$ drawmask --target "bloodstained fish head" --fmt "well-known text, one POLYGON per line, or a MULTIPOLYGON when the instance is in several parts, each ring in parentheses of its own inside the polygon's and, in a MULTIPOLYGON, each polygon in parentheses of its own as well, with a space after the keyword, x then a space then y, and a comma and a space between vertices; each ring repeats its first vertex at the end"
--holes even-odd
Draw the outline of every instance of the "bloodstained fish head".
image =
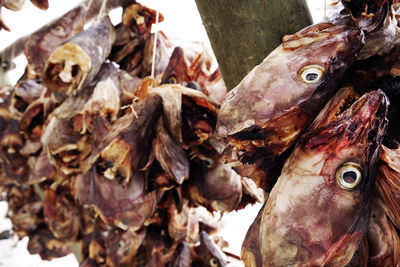
POLYGON ((347 25, 336 26, 329 23, 320 23, 308 27, 293 35, 285 36, 282 44, 271 53, 242 80, 239 85, 228 93, 220 109, 217 125, 217 131, 220 136, 228 137, 230 144, 242 153, 261 148, 267 150, 267 154, 271 156, 279 155, 289 147, 297 138, 301 132, 316 115, 334 92, 344 73, 354 59, 363 42, 363 34, 358 28, 347 25))
POLYGON ((313 266, 344 266, 348 264, 366 234, 369 218, 371 196, 375 179, 380 147, 387 123, 388 100, 382 91, 373 91, 364 95, 354 102, 357 97, 350 87, 339 91, 332 100, 328 103, 297 144, 292 154, 285 163, 280 177, 272 190, 262 215, 259 237, 263 266, 313 266))

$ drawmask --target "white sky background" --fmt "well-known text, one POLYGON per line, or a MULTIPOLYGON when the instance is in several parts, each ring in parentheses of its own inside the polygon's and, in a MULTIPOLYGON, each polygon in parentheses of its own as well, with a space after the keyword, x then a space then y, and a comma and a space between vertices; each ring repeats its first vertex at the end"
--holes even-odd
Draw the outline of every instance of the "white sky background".
MULTIPOLYGON (((174 44, 178 44, 194 42, 203 42, 206 47, 210 47, 206 32, 204 28, 194 0, 137 0, 141 3, 152 8, 160 11, 164 16, 164 22, 160 23, 156 28, 162 30, 171 40, 174 44)), ((10 11, 6 9, 2 8, 3 18, 4 22, 9 26, 12 32, 0 31, 0 50, 6 47, 19 37, 30 33, 39 28, 53 19, 63 14, 80 2, 79 0, 70 0, 66 1, 54 0, 49 0, 49 4, 50 8, 46 11, 40 10, 32 5, 29 0, 26 0, 23 10, 16 12, 10 11)), ((72 267, 78 265, 73 255, 47 262, 41 262, 39 255, 31 255, 26 251, 27 239, 19 242, 14 239, 0 241, 0 267, 5 266, 33 267, 34 266, 58 267, 67 266, 72 267)), ((244 211, 231 213, 224 216, 224 228, 220 233, 230 244, 229 251, 240 256, 240 248, 248 228, 254 219, 261 206, 260 204, 255 206, 247 207, 244 211)), ((322 21, 324 17, 324 0, 307 0, 314 20, 316 22, 322 21)), ((12 85, 19 79, 23 72, 26 62, 24 57, 20 55, 14 62, 17 66, 16 70, 12 71, 7 75, 12 85)), ((0 202, 0 231, 11 228, 11 224, 9 220, 4 219, 7 207, 6 202, 0 202)), ((111 16, 113 23, 120 22, 121 10, 112 13, 111 16)), ((333 1, 327 0, 328 4, 333 1)))

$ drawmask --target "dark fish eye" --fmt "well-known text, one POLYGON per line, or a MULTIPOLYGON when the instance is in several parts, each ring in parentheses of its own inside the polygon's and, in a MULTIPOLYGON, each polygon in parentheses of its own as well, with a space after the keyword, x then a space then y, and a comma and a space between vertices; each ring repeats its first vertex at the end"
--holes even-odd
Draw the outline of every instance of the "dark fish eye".
POLYGON ((210 158, 208 158, 205 160, 206 166, 207 168, 211 168, 214 164, 214 160, 210 158))
POLYGON ((309 65, 302 68, 299 73, 301 80, 307 83, 315 83, 321 80, 322 77, 325 71, 325 68, 321 66, 317 65, 309 65))
POLYGON ((210 259, 209 263, 211 267, 215 267, 219 266, 218 261, 215 257, 214 257, 210 259))
POLYGON ((362 179, 362 173, 360 164, 353 162, 346 162, 339 167, 336 172, 336 180, 339 186, 344 189, 347 190, 355 190, 360 183, 362 179))
POLYGON ((197 83, 193 81, 189 81, 191 82, 188 82, 187 87, 193 89, 197 90, 202 92, 203 91, 200 85, 197 83))

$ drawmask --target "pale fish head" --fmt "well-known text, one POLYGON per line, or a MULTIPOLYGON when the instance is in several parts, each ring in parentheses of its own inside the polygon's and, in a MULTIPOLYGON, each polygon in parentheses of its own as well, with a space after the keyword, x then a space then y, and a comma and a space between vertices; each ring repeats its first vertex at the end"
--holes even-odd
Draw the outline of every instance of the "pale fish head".
POLYGON ((282 44, 273 51, 240 82, 238 86, 228 93, 220 109, 217 125, 217 131, 219 135, 228 138, 232 146, 243 152, 249 151, 259 148, 266 149, 271 156, 279 155, 295 141, 301 132, 316 115, 335 91, 344 73, 352 62, 363 43, 363 34, 358 28, 347 25, 336 26, 329 23, 320 23, 308 27, 293 35, 285 36, 282 44))
POLYGON ((280 177, 272 190, 262 215, 259 237, 263 266, 345 266, 351 259, 365 235, 369 219, 371 195, 375 180, 380 147, 387 123, 388 100, 382 91, 373 91, 364 95, 354 102, 357 97, 348 87, 338 92, 335 96, 325 107, 297 144, 292 154, 285 163, 280 177))

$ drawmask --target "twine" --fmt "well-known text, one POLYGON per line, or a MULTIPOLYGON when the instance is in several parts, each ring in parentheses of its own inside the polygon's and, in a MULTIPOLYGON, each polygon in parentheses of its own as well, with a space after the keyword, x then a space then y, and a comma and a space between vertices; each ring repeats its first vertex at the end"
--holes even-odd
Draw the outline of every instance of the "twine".
MULTIPOLYGON (((154 80, 155 65, 155 62, 156 50, 158 34, 158 30, 156 30, 154 34, 153 47, 152 61, 151 76, 154 80)), ((156 20, 154 24, 157 24, 159 19, 159 12, 157 9, 156 14, 156 20)))

